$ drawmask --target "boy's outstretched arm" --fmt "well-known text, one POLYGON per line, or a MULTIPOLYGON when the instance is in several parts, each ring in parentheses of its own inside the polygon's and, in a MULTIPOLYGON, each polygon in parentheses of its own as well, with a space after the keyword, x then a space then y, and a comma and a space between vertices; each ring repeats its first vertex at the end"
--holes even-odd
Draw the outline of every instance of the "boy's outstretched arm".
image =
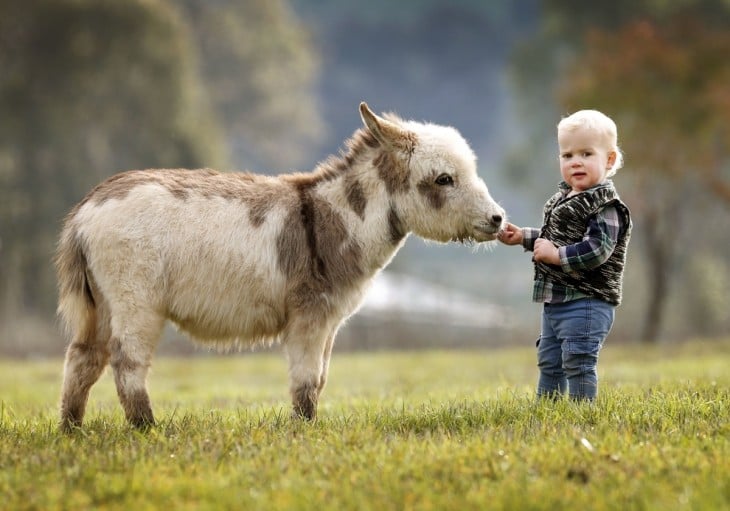
POLYGON ((507 245, 515 245, 522 244, 523 239, 522 228, 508 222, 507 224, 498 234, 497 238, 503 243, 507 245))

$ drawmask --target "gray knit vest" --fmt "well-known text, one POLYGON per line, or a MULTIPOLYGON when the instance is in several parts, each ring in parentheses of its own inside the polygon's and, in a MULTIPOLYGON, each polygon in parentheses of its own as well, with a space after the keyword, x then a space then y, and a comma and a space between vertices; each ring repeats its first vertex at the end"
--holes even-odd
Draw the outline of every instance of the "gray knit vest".
POLYGON ((535 262, 535 279, 548 279, 554 283, 576 289, 589 296, 601 299, 615 305, 620 305, 622 297, 622 284, 627 248, 631 233, 632 224, 629 210, 621 200, 612 182, 608 181, 565 199, 566 183, 560 183, 563 190, 555 194, 544 206, 544 219, 540 237, 547 239, 559 247, 581 242, 587 228, 590 218, 609 205, 617 208, 621 221, 621 227, 615 249, 607 261, 594 269, 567 273, 558 266, 535 262))

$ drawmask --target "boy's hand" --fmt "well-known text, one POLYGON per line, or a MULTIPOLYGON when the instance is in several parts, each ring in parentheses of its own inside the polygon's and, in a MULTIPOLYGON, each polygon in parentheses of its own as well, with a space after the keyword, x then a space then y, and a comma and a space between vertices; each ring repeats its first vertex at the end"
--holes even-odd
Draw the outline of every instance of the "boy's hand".
POLYGON ((521 244, 523 240, 522 229, 514 224, 507 223, 505 227, 498 233, 497 238, 498 240, 507 245, 514 245, 521 244))
POLYGON ((533 253, 533 259, 538 262, 556 265, 560 265, 560 259, 558 249, 552 242, 544 238, 537 238, 535 242, 533 253))

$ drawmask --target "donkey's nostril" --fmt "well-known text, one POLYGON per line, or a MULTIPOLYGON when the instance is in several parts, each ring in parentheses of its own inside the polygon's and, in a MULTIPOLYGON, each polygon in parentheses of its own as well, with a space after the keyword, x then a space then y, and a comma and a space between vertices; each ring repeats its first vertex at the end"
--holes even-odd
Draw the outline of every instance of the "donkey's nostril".
POLYGON ((492 215, 492 219, 493 223, 497 224, 501 224, 501 223, 503 219, 502 215, 497 214, 493 214, 495 215, 492 215))

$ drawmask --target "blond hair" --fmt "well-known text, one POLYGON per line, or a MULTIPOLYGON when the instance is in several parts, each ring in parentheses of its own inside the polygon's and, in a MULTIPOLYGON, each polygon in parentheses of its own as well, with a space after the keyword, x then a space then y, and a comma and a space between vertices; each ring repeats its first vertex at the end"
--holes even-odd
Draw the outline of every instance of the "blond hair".
POLYGON ((600 139, 602 147, 617 154, 613 165, 607 174, 607 178, 613 176, 623 165, 623 154, 617 143, 617 127, 615 123, 612 119, 601 112, 596 110, 580 110, 566 117, 562 118, 557 127, 559 138, 561 133, 572 132, 578 130, 586 130, 595 134, 600 139))

